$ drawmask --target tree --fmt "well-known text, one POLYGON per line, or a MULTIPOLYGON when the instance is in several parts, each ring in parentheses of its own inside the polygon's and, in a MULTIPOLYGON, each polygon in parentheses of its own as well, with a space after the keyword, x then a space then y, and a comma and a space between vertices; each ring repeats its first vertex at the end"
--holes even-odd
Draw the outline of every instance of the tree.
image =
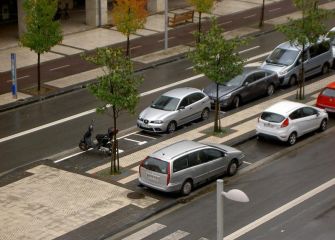
POLYGON ((38 90, 38 94, 40 91, 41 82, 40 71, 40 55, 46 52, 50 51, 51 47, 52 47, 61 42, 63 38, 59 22, 53 20, 57 10, 58 0, 24 0, 23 7, 26 14, 25 20, 27 31, 23 34, 20 40, 22 45, 29 48, 36 53, 38 57, 37 62, 38 90))
POLYGON ((115 6, 112 11, 113 19, 118 31, 119 31, 127 37, 127 47, 126 54, 129 58, 130 52, 129 50, 130 46, 130 34, 134 34, 139 29, 143 28, 147 18, 148 14, 146 8, 147 0, 117 0, 115 6))
POLYGON ((102 102, 102 106, 97 108, 97 113, 107 113, 112 115, 113 121, 113 137, 111 165, 111 174, 119 172, 119 157, 118 152, 117 129, 117 119, 123 109, 131 113, 135 113, 135 108, 139 100, 138 87, 142 81, 143 77, 134 75, 133 65, 129 58, 125 57, 123 51, 119 48, 115 49, 111 48, 98 48, 95 55, 85 55, 84 59, 103 68, 104 74, 103 76, 98 77, 98 82, 90 85, 89 88, 93 95, 102 102))
MULTIPOLYGON (((201 25, 202 13, 209 13, 212 8, 214 4, 215 0, 188 0, 189 3, 193 6, 194 6, 199 15, 198 32, 199 33, 201 33, 201 25)), ((198 36, 197 41, 198 43, 200 40, 200 35, 196 35, 198 36)))
MULTIPOLYGON (((302 11, 302 18, 296 20, 289 18, 288 23, 276 26, 280 32, 284 33, 292 45, 294 45, 302 49, 302 53, 305 53, 306 48, 309 44, 313 44, 317 42, 321 36, 325 35, 327 28, 323 21, 327 19, 330 14, 329 10, 319 9, 317 6, 317 0, 293 0, 295 5, 298 9, 302 11)), ((300 73, 298 79, 298 85, 297 89, 296 98, 301 100, 304 99, 304 87, 305 83, 304 68, 304 58, 305 54, 300 54, 300 73)))
POLYGON ((208 78, 216 83, 215 115, 214 126, 214 132, 220 132, 221 130, 219 115, 220 106, 219 101, 219 85, 222 84, 240 74, 243 70, 244 59, 236 52, 237 48, 247 41, 238 38, 234 38, 230 40, 226 40, 223 36, 223 30, 218 25, 214 17, 211 22, 211 27, 207 33, 200 33, 200 42, 197 43, 194 51, 189 52, 188 57, 193 63, 195 71, 199 73, 203 73, 208 78))
POLYGON ((262 0, 261 14, 260 18, 259 27, 262 27, 264 22, 264 18, 265 4, 265 0, 262 0))

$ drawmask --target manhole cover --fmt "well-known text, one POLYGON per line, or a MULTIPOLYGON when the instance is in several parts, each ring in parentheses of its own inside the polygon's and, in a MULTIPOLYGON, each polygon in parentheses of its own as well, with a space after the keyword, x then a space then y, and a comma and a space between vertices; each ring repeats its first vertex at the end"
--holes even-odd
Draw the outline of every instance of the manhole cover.
POLYGON ((132 193, 128 193, 127 196, 128 198, 133 199, 140 199, 145 197, 146 196, 142 193, 134 192, 130 192, 132 193))

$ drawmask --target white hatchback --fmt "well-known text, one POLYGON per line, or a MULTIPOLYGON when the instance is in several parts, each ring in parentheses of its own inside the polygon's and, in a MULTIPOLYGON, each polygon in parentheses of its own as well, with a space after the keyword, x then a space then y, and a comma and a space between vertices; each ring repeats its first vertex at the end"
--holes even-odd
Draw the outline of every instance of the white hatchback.
POLYGON ((282 101, 275 104, 265 110, 258 119, 258 123, 256 129, 257 136, 260 138, 264 137, 268 137, 273 138, 286 142, 290 145, 295 145, 297 138, 309 132, 314 131, 318 129, 322 131, 326 130, 328 121, 328 115, 325 110, 300 103, 289 101, 282 101))

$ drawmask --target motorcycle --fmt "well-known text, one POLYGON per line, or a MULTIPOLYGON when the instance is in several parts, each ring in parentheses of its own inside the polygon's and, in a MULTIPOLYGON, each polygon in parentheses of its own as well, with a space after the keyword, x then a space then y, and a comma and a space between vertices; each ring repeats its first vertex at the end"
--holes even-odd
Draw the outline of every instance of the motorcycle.
POLYGON ((92 140, 93 126, 93 121, 89 126, 83 137, 80 141, 79 143, 79 147, 82 151, 86 151, 90 149, 91 148, 101 151, 110 155, 112 154, 112 141, 113 133, 114 133, 112 128, 108 128, 108 130, 107 134, 97 134, 95 138, 97 143, 96 143, 92 140))

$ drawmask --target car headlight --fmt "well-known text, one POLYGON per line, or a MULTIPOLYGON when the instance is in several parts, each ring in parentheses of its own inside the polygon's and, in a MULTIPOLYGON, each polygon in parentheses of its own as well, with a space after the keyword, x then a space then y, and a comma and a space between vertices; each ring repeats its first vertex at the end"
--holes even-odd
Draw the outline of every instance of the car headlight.
POLYGON ((158 124, 162 124, 164 122, 161 120, 153 120, 155 121, 151 121, 151 123, 158 124))
POLYGON ((232 94, 231 93, 226 95, 225 95, 219 98, 222 100, 225 100, 230 98, 232 94))

